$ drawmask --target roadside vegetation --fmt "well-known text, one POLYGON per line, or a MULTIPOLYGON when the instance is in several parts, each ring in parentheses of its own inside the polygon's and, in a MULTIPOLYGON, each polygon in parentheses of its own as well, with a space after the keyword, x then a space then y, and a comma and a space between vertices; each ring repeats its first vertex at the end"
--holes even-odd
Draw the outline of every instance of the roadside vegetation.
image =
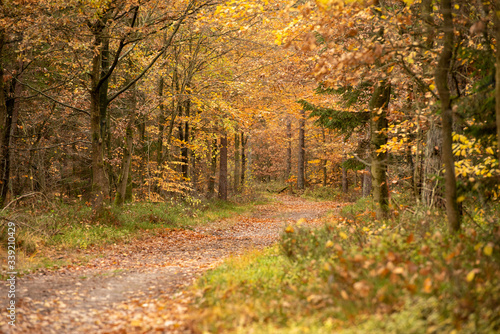
POLYGON ((333 331, 341 333, 497 333, 500 329, 500 231, 497 221, 500 213, 498 207, 480 208, 463 222, 463 231, 458 234, 450 233, 443 210, 401 204, 395 209, 392 219, 376 220, 372 200, 364 198, 343 208, 340 214, 332 214, 327 217, 323 228, 316 230, 302 228, 299 223, 287 227, 279 244, 273 248, 231 259, 199 280, 196 289, 198 296, 195 315, 197 328, 202 332, 269 333, 329 333, 333 331))
MULTIPOLYGON (((25 203, 21 206, 3 211, 0 215, 0 258, 6 258, 7 233, 8 221, 16 222, 16 245, 19 270, 26 272, 42 267, 60 266, 70 262, 73 255, 99 248, 106 245, 123 242, 127 242, 154 234, 156 230, 169 229, 189 229, 197 225, 203 224, 252 210, 254 205, 267 201, 265 197, 248 192, 239 196, 236 201, 229 201, 198 199, 191 197, 163 202, 134 202, 119 206, 108 206, 96 216, 91 207, 82 202, 66 203, 42 200, 25 203)), ((86 262, 91 258, 90 253, 80 257, 86 262)))

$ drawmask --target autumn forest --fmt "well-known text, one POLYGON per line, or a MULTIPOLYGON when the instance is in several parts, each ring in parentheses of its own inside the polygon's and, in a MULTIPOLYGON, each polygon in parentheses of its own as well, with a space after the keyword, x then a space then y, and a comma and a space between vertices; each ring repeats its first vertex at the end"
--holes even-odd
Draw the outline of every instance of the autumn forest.
POLYGON ((7 284, 0 288, 0 331, 8 333, 424 333, 496 333, 500 331, 500 13, 499 0, 48 0, 0 0, 0 276, 7 284))

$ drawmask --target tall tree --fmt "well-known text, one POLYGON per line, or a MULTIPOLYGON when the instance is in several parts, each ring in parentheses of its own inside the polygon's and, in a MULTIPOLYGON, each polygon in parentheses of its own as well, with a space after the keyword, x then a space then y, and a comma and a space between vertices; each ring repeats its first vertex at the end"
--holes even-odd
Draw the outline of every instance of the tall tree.
POLYGON ((286 121, 286 136, 287 140, 286 151, 287 149, 286 156, 286 164, 285 175, 285 179, 289 179, 292 169, 292 121, 290 116, 287 116, 286 121))
POLYGON ((439 95, 441 104, 442 132, 443 142, 442 157, 445 167, 445 192, 447 217, 450 230, 455 231, 459 231, 461 217, 457 200, 457 191, 453 150, 452 148, 453 116, 451 101, 451 95, 448 83, 450 64, 452 59, 454 46, 454 27, 452 13, 452 0, 441 0, 441 13, 443 17, 443 21, 442 30, 444 34, 443 41, 443 47, 435 73, 435 80, 439 95))
POLYGON ((9 111, 7 107, 7 100, 5 87, 3 77, 4 79, 4 49, 6 41, 5 32, 3 28, 0 28, 0 160, 0 206, 3 207, 7 198, 10 168, 9 159, 9 144, 12 120, 12 115, 9 115, 9 111))
POLYGON ((240 183, 242 190, 245 184, 246 172, 247 158, 246 153, 246 149, 247 137, 245 137, 244 132, 241 132, 241 178, 240 183))
POLYGON ((213 198, 215 194, 216 175, 217 169, 217 139, 213 139, 210 145, 210 153, 208 156, 209 163, 209 167, 208 188, 207 190, 208 194, 208 198, 213 198))
POLYGON ((494 18, 495 26, 495 35, 497 43, 496 52, 495 88, 495 99, 496 103, 495 107, 496 113, 497 143, 497 158, 500 165, 500 46, 498 41, 500 41, 500 0, 495 0, 495 10, 493 14, 494 18))
POLYGON ((220 137, 220 156, 219 160, 220 164, 219 169, 219 183, 218 198, 222 200, 227 200, 228 192, 228 147, 227 148, 228 143, 227 134, 225 134, 220 137))
POLYGON ((240 139, 240 134, 239 132, 235 132, 234 137, 234 164, 233 185, 233 191, 236 193, 240 192, 241 172, 240 139))
POLYGON ((302 108, 300 114, 299 122, 298 151, 298 158, 297 179, 297 185, 298 189, 305 189, 305 110, 306 109, 302 108))
POLYGON ((387 178, 387 151, 381 151, 382 146, 387 144, 387 137, 386 130, 388 126, 387 115, 387 108, 390 100, 391 86, 387 81, 383 80, 375 86, 373 95, 369 105, 371 113, 371 122, 370 126, 371 132, 371 150, 372 154, 371 161, 371 173, 373 178, 372 182, 374 199, 377 206, 377 216, 380 218, 386 218, 389 213, 389 196, 387 178))
POLYGON ((133 145, 134 125, 136 116, 137 100, 136 93, 136 89, 135 84, 131 90, 131 94, 129 104, 128 119, 125 132, 125 137, 123 149, 123 155, 122 164, 118 181, 118 185, 116 194, 115 199, 115 204, 122 205, 127 199, 127 189, 131 182, 130 183, 131 166, 133 150, 133 145))

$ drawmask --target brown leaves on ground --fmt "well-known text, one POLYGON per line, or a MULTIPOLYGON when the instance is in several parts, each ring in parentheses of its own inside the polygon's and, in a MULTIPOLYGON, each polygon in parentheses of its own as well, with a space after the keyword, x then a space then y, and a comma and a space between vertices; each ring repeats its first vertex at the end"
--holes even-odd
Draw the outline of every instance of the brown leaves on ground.
MULTIPOLYGON (((312 226, 320 225, 319 217, 338 205, 331 202, 311 202, 296 198, 283 196, 276 202, 258 207, 255 213, 215 222, 192 230, 172 229, 158 230, 129 243, 114 245, 102 250, 102 254, 84 264, 75 263, 52 271, 42 270, 18 279, 16 312, 17 316, 15 331, 7 324, 5 318, 0 319, 0 328, 3 332, 28 333, 138 333, 153 332, 186 333, 192 332, 184 318, 192 296, 185 290, 197 276, 221 263, 227 256, 240 254, 243 250, 266 247, 276 242, 287 224, 305 217, 305 224, 312 226)), ((7 295, 6 286, 1 286, 0 297, 4 306, 7 295)), ((100 250, 90 250, 89 255, 100 250)))

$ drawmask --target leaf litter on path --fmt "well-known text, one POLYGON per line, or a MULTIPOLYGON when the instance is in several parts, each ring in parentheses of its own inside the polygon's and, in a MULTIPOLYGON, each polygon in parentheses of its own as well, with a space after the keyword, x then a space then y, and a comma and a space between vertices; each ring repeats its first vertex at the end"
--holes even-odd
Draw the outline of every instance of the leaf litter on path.
MULTIPOLYGON (((189 324, 184 320, 192 297, 187 288, 202 273, 219 265, 226 257, 240 254, 246 250, 270 246, 277 241, 285 226, 305 217, 304 225, 314 227, 322 224, 319 218, 329 210, 339 207, 343 204, 328 202, 313 202, 289 196, 279 196, 276 202, 259 206, 254 213, 231 218, 196 227, 194 230, 164 229, 128 243, 113 245, 101 250, 102 254, 83 264, 73 264, 54 270, 43 270, 18 278, 16 289, 16 328, 7 324, 7 316, 0 318, 0 332, 9 333, 192 333, 189 324)), ((0 288, 0 305, 7 305, 7 286, 3 284, 0 288)))

